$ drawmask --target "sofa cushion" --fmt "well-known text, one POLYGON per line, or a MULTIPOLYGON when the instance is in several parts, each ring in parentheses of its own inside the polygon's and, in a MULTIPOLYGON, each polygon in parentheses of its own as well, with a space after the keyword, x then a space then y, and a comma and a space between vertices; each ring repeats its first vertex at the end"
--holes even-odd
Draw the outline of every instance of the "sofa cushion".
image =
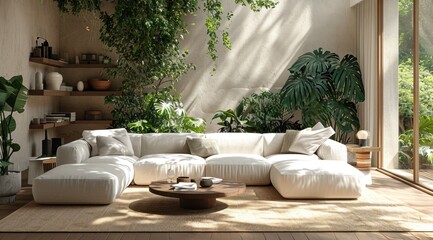
POLYGON ((288 152, 297 153, 307 154, 309 155, 314 154, 319 147, 323 143, 336 132, 330 127, 326 128, 316 130, 312 130, 309 128, 300 131, 294 130, 287 130, 284 138, 282 147, 281 152, 284 153, 288 152))
POLYGON ((263 139, 262 134, 252 133, 210 133, 206 134, 206 138, 213 139, 217 141, 218 148, 220 153, 224 154, 228 154, 232 153, 237 154, 250 154, 263 155, 263 139))
POLYGON ((187 136, 196 137, 201 137, 205 138, 203 134, 189 133, 149 133, 147 134, 142 134, 142 139, 141 152, 142 156, 151 154, 172 153, 190 153, 190 151, 186 141, 187 136))
POLYGON ((116 136, 112 137, 106 136, 96 136, 96 139, 98 151, 98 155, 102 156, 113 155, 121 155, 130 156, 134 155, 132 145, 128 135, 123 135, 125 136, 116 136))
POLYGON ((264 133, 263 135, 262 133, 263 139, 263 156, 268 156, 273 154, 277 154, 281 153, 281 150, 285 133, 264 133))
POLYGON ((193 155, 189 154, 153 154, 149 155, 146 155, 137 160, 134 164, 134 169, 135 173, 134 178, 134 182, 139 185, 149 185, 152 181, 163 180, 168 179, 167 172, 170 167, 171 166, 174 171, 176 176, 187 176, 193 179, 198 179, 204 176, 204 172, 206 163, 204 159, 198 156, 193 155))
POLYGON ((275 154, 268 156, 265 157, 267 160, 273 164, 279 162, 289 160, 307 161, 312 160, 320 160, 320 159, 317 155, 313 154, 311 155, 301 154, 292 153, 288 154, 275 154))
POLYGON ((125 162, 129 162, 127 163, 134 164, 137 160, 138 158, 134 156, 129 156, 114 155, 110 156, 97 156, 91 157, 81 162, 84 163, 103 163, 118 164, 122 164, 125 162))
MULTIPOLYGON (((84 130, 82 134, 83 138, 89 143, 92 149, 91 152, 90 156, 94 156, 98 155, 97 141, 96 138, 98 136, 120 137, 124 136, 128 136, 127 130, 123 128, 119 128, 117 129, 97 130, 84 130)), ((133 152, 132 144, 129 138, 127 138, 125 144, 129 150, 130 149, 133 152)))
POLYGON ((67 164, 59 166, 35 178, 33 182, 32 190, 35 202, 42 204, 108 204, 114 201, 132 181, 133 177, 133 165, 125 160, 122 164, 100 163, 67 164))
POLYGON ((214 155, 206 159, 206 176, 215 177, 221 178, 225 180, 232 180, 242 182, 248 185, 268 185, 270 182, 269 174, 271 163, 263 157, 259 155, 251 154, 220 154, 218 155, 214 155))
POLYGON ((219 149, 217 143, 215 139, 199 138, 187 137, 187 143, 191 154, 196 155, 202 157, 207 157, 213 155, 215 155, 219 153, 219 149))
POLYGON ((271 182, 277 191, 285 198, 300 198, 304 199, 327 198, 337 199, 344 198, 352 199, 361 196, 365 188, 365 178, 363 173, 345 162, 329 160, 314 160, 310 161, 286 161, 278 162, 272 165, 270 173, 271 182))

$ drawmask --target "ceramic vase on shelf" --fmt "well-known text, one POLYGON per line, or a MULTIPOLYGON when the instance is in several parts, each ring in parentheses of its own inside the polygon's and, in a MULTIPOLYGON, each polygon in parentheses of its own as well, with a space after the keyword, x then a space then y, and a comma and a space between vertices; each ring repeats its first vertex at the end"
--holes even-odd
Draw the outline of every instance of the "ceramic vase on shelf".
POLYGON ((61 82, 62 84, 63 77, 60 73, 56 72, 51 72, 46 75, 46 89, 49 90, 60 90, 61 82))
POLYGON ((77 90, 79 91, 83 91, 84 89, 84 85, 83 81, 79 81, 77 84, 77 90))
POLYGON ((35 75, 35 90, 43 90, 43 76, 41 72, 36 72, 35 75))

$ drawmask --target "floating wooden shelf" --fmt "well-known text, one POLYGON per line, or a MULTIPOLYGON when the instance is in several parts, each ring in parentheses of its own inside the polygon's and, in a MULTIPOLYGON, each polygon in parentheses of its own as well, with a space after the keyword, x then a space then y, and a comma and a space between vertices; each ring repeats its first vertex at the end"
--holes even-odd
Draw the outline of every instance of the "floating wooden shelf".
POLYGON ((119 91, 81 91, 83 92, 77 91, 71 91, 70 94, 70 96, 106 96, 115 95, 119 95, 122 93, 119 91))
POLYGON ((29 90, 28 93, 29 96, 104 96, 119 95, 122 93, 118 91, 82 91, 84 92, 76 91, 69 91, 49 90, 29 90))
POLYGON ((110 125, 112 122, 112 120, 108 119, 104 120, 77 120, 73 122, 70 122, 66 121, 53 123, 35 124, 30 124, 29 129, 33 129, 42 130, 53 128, 70 125, 73 124, 80 124, 99 125, 110 125))
POLYGON ((55 60, 46 58, 36 57, 31 57, 30 60, 30 62, 47 65, 49 66, 58 67, 64 67, 68 64, 66 62, 59 60, 55 60))
POLYGON ((115 65, 109 64, 68 64, 62 67, 65 68, 110 68, 115 67, 115 65))
POLYGON ((111 68, 116 66, 112 64, 68 64, 67 62, 60 60, 56 60, 47 58, 35 57, 31 57, 29 61, 35 63, 62 68, 111 68))
POLYGON ((31 96, 69 96, 70 94, 71 93, 66 91, 52 90, 28 90, 28 95, 31 96))
POLYGON ((111 121, 113 120, 107 119, 103 120, 78 120, 72 123, 73 124, 88 124, 105 125, 109 125, 113 122, 111 121))
POLYGON ((31 124, 29 128, 32 129, 40 129, 44 130, 46 129, 58 127, 63 126, 69 125, 70 123, 71 122, 64 121, 62 122, 49 123, 39 124, 31 124))

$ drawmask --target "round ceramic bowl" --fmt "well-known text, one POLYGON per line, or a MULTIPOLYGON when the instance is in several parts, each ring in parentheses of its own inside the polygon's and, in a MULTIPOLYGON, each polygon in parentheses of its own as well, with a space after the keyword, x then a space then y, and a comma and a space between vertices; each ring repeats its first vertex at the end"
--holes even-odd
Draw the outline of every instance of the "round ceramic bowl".
POLYGON ((100 91, 104 91, 108 90, 111 86, 112 83, 111 80, 103 79, 90 79, 89 82, 90 87, 95 90, 100 91))

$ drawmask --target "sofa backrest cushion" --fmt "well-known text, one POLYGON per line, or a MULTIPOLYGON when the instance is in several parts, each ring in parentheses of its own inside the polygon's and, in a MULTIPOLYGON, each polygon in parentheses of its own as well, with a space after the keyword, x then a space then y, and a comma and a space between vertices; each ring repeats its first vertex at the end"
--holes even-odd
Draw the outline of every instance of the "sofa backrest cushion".
POLYGON ((219 149, 219 153, 223 154, 228 153, 253 154, 259 155, 263 156, 263 139, 262 134, 252 133, 207 133, 205 138, 215 139, 217 143, 219 149))
POLYGON ((263 136, 263 152, 264 152, 263 156, 266 156, 264 157, 274 154, 278 154, 282 151, 281 150, 285 133, 264 133, 263 136))
MULTIPOLYGON (((90 156, 94 156, 98 155, 98 151, 96 137, 99 136, 115 137, 122 136, 127 136, 128 134, 125 128, 118 128, 116 129, 95 130, 84 130, 82 134, 83 138, 90 144, 91 148, 91 152, 90 156)), ((128 146, 132 145, 130 144, 132 143, 128 143, 128 146)), ((131 139, 127 138, 129 142, 130 140, 131 139)))
POLYGON ((141 156, 152 154, 173 153, 190 153, 190 151, 186 141, 187 136, 196 137, 204 137, 204 134, 188 133, 148 133, 146 134, 142 134, 141 149, 141 156))
POLYGON ((142 135, 144 134, 132 133, 128 133, 128 135, 131 141, 134 152, 134 156, 135 156, 139 157, 143 155, 141 155, 141 145, 142 135))

